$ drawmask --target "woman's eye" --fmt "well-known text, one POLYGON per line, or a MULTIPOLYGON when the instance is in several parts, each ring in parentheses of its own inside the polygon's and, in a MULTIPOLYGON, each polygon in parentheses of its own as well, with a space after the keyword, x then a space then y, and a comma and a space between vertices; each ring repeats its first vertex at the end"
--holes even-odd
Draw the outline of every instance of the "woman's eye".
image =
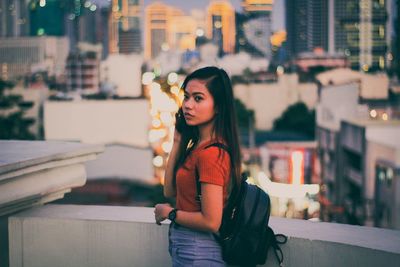
POLYGON ((184 100, 186 100, 190 97, 188 95, 184 95, 184 100))
POLYGON ((196 102, 198 102, 202 100, 202 98, 198 96, 195 96, 194 98, 196 102))

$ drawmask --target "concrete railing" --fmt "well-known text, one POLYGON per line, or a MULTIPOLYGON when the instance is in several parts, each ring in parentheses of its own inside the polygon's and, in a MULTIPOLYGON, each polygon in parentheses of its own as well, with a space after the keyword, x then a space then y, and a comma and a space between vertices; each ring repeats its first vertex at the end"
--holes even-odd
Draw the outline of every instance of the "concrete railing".
MULTIPOLYGON (((101 206, 55 205, 48 205, 32 209, 9 217, 10 267, 83 266, 90 267, 147 266, 171 266, 171 262, 168 252, 168 222, 161 226, 155 225, 153 208, 101 206)), ((321 223, 299 220, 276 218, 271 218, 270 224, 277 233, 282 233, 289 236, 288 243, 282 246, 285 266, 307 267, 334 266, 397 266, 400 261, 400 231, 329 223, 321 223)), ((265 266, 279 266, 270 250, 269 258, 265 266)))
MULTIPOLYGON (((0 141, 0 266, 23 267, 69 267, 136 266, 170 266, 171 262, 168 253, 168 224, 156 225, 154 220, 153 209, 149 208, 103 206, 41 205, 61 197, 75 187, 83 185, 86 180, 85 162, 93 159, 105 149, 101 146, 90 146, 77 143, 57 142, 40 142, 0 141)), ((316 266, 397 266, 400 261, 400 231, 326 223, 315 223, 308 221, 271 218, 270 226, 278 233, 283 233, 289 237, 288 243, 282 246, 285 259, 285 266, 311 267, 316 266)), ((266 266, 278 266, 271 250, 266 266)))
POLYGON ((14 141, 0 140, 0 266, 8 266, 9 251, 8 250, 8 231, 7 224, 9 215, 14 213, 50 202, 56 199, 63 198, 65 193, 70 192, 72 188, 84 185, 86 181, 86 176, 85 163, 96 158, 105 148, 101 145, 87 145, 78 143, 68 142, 36 141, 14 141))

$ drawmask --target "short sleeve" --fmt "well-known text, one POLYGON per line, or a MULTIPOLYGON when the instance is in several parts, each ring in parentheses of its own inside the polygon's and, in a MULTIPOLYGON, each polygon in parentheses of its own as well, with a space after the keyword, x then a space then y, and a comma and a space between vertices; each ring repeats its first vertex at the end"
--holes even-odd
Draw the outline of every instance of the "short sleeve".
POLYGON ((230 158, 229 153, 224 150, 217 147, 210 147, 200 151, 199 154, 197 164, 196 164, 198 172, 200 182, 213 184, 217 185, 224 186, 225 182, 228 181, 230 174, 230 158))

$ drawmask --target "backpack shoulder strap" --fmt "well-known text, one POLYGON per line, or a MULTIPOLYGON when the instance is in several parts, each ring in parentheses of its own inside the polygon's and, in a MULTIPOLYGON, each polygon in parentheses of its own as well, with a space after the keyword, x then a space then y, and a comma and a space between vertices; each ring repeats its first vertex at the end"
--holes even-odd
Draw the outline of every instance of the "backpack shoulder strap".
POLYGON ((282 234, 275 234, 273 230, 268 226, 267 225, 267 230, 269 233, 272 239, 271 241, 271 245, 276 258, 279 264, 279 266, 283 266, 283 254, 282 250, 279 245, 285 244, 287 241, 287 236, 282 234))

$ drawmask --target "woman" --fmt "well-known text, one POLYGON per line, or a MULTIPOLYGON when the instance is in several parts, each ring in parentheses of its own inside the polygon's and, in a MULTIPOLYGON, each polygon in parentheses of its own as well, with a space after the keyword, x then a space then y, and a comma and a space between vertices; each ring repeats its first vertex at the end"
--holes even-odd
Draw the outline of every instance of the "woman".
POLYGON ((165 175, 164 196, 176 198, 176 209, 167 204, 157 204, 155 208, 155 217, 158 224, 167 219, 171 220, 169 239, 169 252, 172 258, 173 266, 225 266, 221 253, 221 249, 213 234, 219 231, 222 219, 223 209, 227 202, 229 194, 236 192, 240 185, 241 160, 234 106, 234 100, 232 88, 229 77, 225 71, 216 67, 207 67, 197 70, 187 76, 183 84, 185 98, 176 117, 176 127, 174 135, 174 142, 167 165, 165 175), (217 143, 222 144, 226 149, 213 145, 217 143), (196 177, 200 182, 200 189, 196 183, 196 177), (201 191, 201 199, 197 198, 201 191))

